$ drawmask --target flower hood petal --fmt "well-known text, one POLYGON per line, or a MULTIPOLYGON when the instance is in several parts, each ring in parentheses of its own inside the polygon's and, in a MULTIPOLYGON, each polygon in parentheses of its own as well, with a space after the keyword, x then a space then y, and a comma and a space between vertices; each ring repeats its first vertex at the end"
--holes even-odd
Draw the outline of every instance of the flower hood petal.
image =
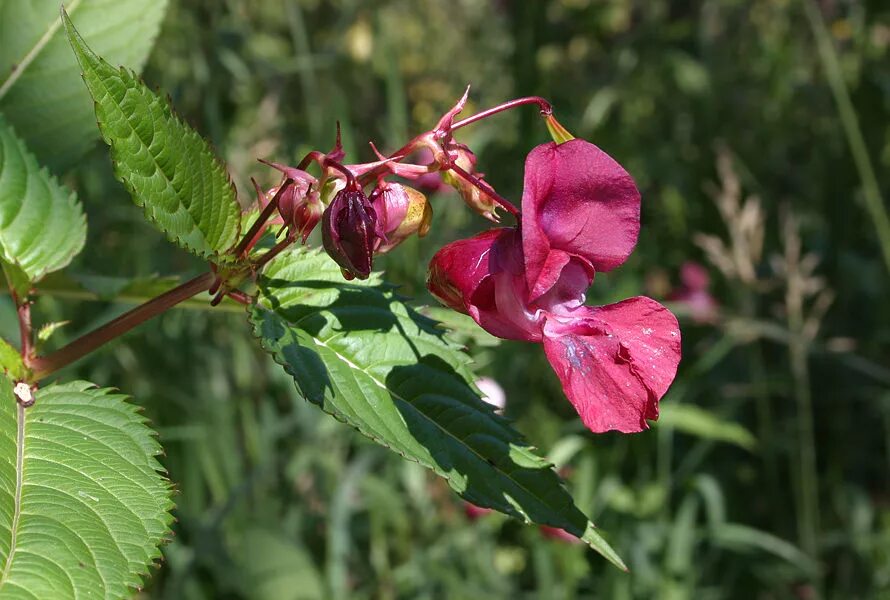
POLYGON ((522 210, 522 237, 530 299, 534 300, 549 289, 548 284, 552 284, 547 265, 560 260, 549 257, 552 251, 559 250, 583 258, 597 271, 608 271, 623 263, 636 245, 640 224, 640 193, 630 175, 613 159, 593 144, 581 139, 576 139, 560 144, 553 142, 541 145, 532 150, 526 159, 522 210))

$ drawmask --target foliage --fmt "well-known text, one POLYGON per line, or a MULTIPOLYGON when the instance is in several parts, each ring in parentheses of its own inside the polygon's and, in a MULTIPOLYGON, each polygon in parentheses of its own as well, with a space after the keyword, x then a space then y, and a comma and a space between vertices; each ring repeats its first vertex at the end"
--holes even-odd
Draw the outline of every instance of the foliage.
MULTIPOLYGON (((887 504, 889 283, 871 214, 874 192, 857 167, 864 149, 884 199, 890 186, 886 126, 890 16, 882 2, 807 2, 827 26, 820 42, 801 3, 719 0, 682 4, 658 0, 416 3, 409 0, 337 1, 234 0, 224 3, 172 3, 143 77, 169 94, 183 120, 207 137, 247 199, 252 175, 266 188, 278 183, 254 159, 294 160, 311 147, 329 146, 338 119, 351 155, 370 138, 391 149, 406 132, 427 124, 471 82, 476 109, 512 95, 543 94, 553 101, 561 120, 576 136, 590 139, 625 165, 643 191, 643 235, 632 260, 615 274, 599 274, 588 301, 597 305, 644 292, 657 298, 672 295, 682 263, 691 258, 706 265, 719 312, 710 323, 681 318, 685 350, 679 378, 663 401, 663 418, 643 435, 592 437, 581 430, 542 356, 521 344, 492 340, 450 314, 480 373, 497 378, 508 394, 506 417, 556 463, 579 507, 603 527, 632 572, 627 576, 581 546, 565 544, 496 514, 472 521, 442 480, 363 438, 303 401, 289 376, 254 341, 239 305, 211 313, 196 299, 57 374, 64 380, 84 379, 120 386, 143 405, 165 448, 164 465, 178 486, 175 533, 144 595, 181 598, 292 596, 376 598, 471 597, 723 597, 780 596, 881 597, 890 589, 890 513, 887 504), (806 441, 798 415, 810 399, 816 487, 801 487, 806 441), (805 496, 817 505, 814 549, 806 549, 799 514, 805 496), (750 238, 752 221, 762 241, 759 254, 740 253, 750 238), (846 117, 835 110, 838 84, 849 97, 846 117), (754 277, 740 277, 734 257, 743 254, 754 277), (825 49, 837 59, 830 84, 825 49), (854 162, 849 140, 862 142, 854 162), (796 262, 792 231, 800 234, 796 262), (795 324, 798 300, 806 311, 795 324)), ((40 322, 71 322, 43 343, 49 353, 133 305, 173 286, 176 276, 202 268, 199 260, 163 242, 115 179, 104 147, 83 155, 60 151, 97 133, 71 52, 58 33, 53 40, 72 71, 71 85, 46 88, 80 92, 87 120, 79 135, 50 137, 50 151, 30 149, 77 193, 90 219, 89 243, 68 269, 41 280, 33 309, 40 322)), ((507 198, 519 198, 523 155, 546 136, 531 109, 465 130, 459 138, 479 149, 479 167, 507 198)), ((433 303, 423 292, 426 261, 443 243, 485 228, 449 194, 436 194, 431 235, 407 242, 379 263, 401 293, 433 303)), ((139 66, 119 55, 156 30, 134 18, 107 30, 135 43, 104 47, 88 31, 104 27, 100 18, 79 20, 89 1, 72 14, 89 45, 113 65, 139 66)), ((0 49, 25 21, 6 17, 23 3, 0 1, 0 49)), ((0 335, 17 340, 15 305, 0 302, 0 335)), ((0 109, 28 145, 40 130, 13 119, 7 95, 0 109)), ((69 117, 35 110, 33 123, 69 117)))
POLYGON ((37 281, 49 272, 56 271, 68 265, 74 256, 81 251, 86 239, 86 220, 75 194, 57 181, 45 168, 41 169, 35 159, 0 114, 0 217, 0 246, 4 268, 21 270, 28 282, 37 281))
POLYGON ((65 26, 84 75, 84 80, 95 101, 97 119, 105 140, 111 146, 116 175, 128 189, 137 205, 142 206, 148 219, 167 234, 168 238, 201 257, 222 260, 222 255, 235 244, 240 230, 240 210, 233 187, 223 166, 213 155, 206 142, 177 118, 166 101, 151 92, 130 73, 112 67, 88 48, 66 16, 65 26))
POLYGON ((252 311, 251 320, 264 348, 291 374, 304 397, 381 444, 445 477, 451 487, 470 503, 495 509, 527 521, 565 529, 586 541, 620 568, 627 568, 565 493, 549 462, 534 454, 528 444, 478 397, 468 365, 468 358, 436 328, 436 322, 413 311, 388 289, 342 282, 340 271, 324 253, 293 251, 281 254, 266 267, 260 280, 261 300, 252 311))
MULTIPOLYGON (((97 137, 92 103, 79 78, 76 63, 58 17, 59 2, 43 0, 25 3, 14 0, 2 0, 0 4, 0 109, 42 163, 59 172, 75 165, 97 137)), ((167 6, 167 0, 71 0, 66 3, 68 12, 84 23, 83 34, 94 49, 114 63, 141 70, 152 47, 167 6)))
POLYGON ((14 399, 11 380, 3 378, 0 435, 4 459, 0 467, 0 479, 3 483, 0 504, 0 563, 4 564, 0 581, 0 595, 5 598, 102 596, 125 597, 141 586, 149 565, 161 557, 157 546, 169 532, 172 505, 170 489, 155 458, 162 450, 136 407, 122 395, 81 381, 48 386, 38 392, 34 407, 26 409, 14 399))

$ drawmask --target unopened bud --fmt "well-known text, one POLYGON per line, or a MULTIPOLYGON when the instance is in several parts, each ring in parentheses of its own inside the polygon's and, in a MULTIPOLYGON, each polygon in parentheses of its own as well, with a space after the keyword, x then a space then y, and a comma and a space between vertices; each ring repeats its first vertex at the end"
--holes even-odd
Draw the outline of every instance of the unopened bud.
POLYGON ((322 230, 323 246, 330 257, 342 267, 344 277, 348 279, 356 278, 365 279, 370 275, 374 248, 381 235, 375 211, 367 197, 361 189, 348 187, 338 193, 323 214, 322 230))
POLYGON ((371 195, 370 200, 378 219, 379 228, 384 237, 378 239, 378 243, 375 252, 380 253, 386 253, 413 234, 423 237, 428 233, 432 216, 432 209, 424 194, 412 188, 399 184, 392 184, 388 183, 376 189, 371 195))
MULTIPOLYGON (((469 207, 482 216, 496 223, 501 220, 496 212, 498 204, 490 195, 481 190, 477 186, 451 171, 445 169, 442 173, 442 180, 456 189, 464 201, 469 207)), ((456 149, 457 156, 452 163, 464 171, 481 179, 482 175, 475 172, 476 157, 468 147, 461 144, 456 149)))
MULTIPOLYGON (((318 192, 314 190, 305 182, 299 180, 292 183, 288 189, 280 196, 278 203, 278 211, 290 231, 301 238, 303 244, 321 219, 324 207, 319 198, 318 192)), ((273 189, 267 194, 271 197, 277 190, 273 189)))

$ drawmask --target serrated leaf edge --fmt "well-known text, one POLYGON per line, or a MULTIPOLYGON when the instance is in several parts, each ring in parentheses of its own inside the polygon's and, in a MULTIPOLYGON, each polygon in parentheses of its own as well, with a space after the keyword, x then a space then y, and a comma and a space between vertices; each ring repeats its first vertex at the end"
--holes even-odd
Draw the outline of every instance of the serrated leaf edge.
MULTIPOLYGON (((408 460, 431 470, 446 480, 455 492, 451 476, 434 464, 428 464, 416 457, 409 456, 357 425, 350 422, 343 416, 327 409, 323 403, 319 404, 308 399, 298 389, 298 393, 308 401, 339 421, 351 427, 366 437, 408 460)), ((596 531, 596 526, 585 514, 586 526, 584 532, 579 532, 578 537, 594 550, 622 570, 627 571, 627 567, 620 557, 602 536, 596 531)), ((489 465, 545 506, 549 506, 548 502, 513 478, 510 474, 489 462, 474 449, 467 445, 419 410, 418 412, 428 421, 475 455, 482 462, 489 465)), ((262 348, 294 379, 294 375, 287 364, 279 359, 277 353, 266 344, 262 335, 251 317, 251 309, 267 311, 286 322, 275 310, 266 308, 256 303, 248 308, 248 321, 252 332, 262 348)), ((349 367, 366 375, 378 386, 407 404, 411 404, 373 376, 356 365, 304 329, 302 331, 312 339, 314 343, 329 350, 349 367)), ((508 514, 518 514, 526 525, 534 523, 518 504, 510 502, 509 496, 505 496, 505 502, 499 510, 508 514)), ((531 446, 520 447, 510 442, 511 447, 542 460, 542 467, 551 470, 558 478, 560 487, 568 493, 564 482, 555 471, 553 463, 533 453, 531 446)), ((449 342, 454 345, 455 352, 464 357, 467 365, 472 362, 460 346, 449 342)), ((473 503, 474 497, 470 493, 459 492, 461 496, 473 503)), ((441 324, 437 321, 425 316, 432 323, 441 324)), ((520 433, 518 441, 524 442, 520 433)), ((489 504, 479 499, 480 504, 489 504)))
MULTIPOLYGON (((120 173, 117 160, 111 159, 115 174, 130 194, 135 204, 143 209, 143 216, 165 235, 166 239, 197 256, 219 264, 233 261, 237 258, 227 252, 237 246, 241 233, 240 205, 237 199, 237 189, 230 173, 211 145, 178 114, 167 96, 155 96, 165 102, 173 119, 186 131, 186 135, 193 136, 205 145, 213 165, 225 178, 232 192, 232 199, 238 208, 239 218, 235 220, 235 239, 231 246, 222 250, 203 251, 190 245, 184 238, 179 238, 163 227, 149 213, 144 202, 139 202, 137 191, 130 181, 120 173)), ((84 65, 82 54, 113 70, 116 69, 101 57, 93 52, 74 26, 63 6, 61 7, 61 17, 79 65, 84 69, 88 68, 84 65), (76 46, 72 38, 77 42, 76 46)), ((137 84, 148 87, 136 72, 121 66, 116 70, 133 79, 137 84)), ((97 113, 97 122, 102 140, 113 150, 114 146, 113 140, 107 137, 97 113)), ((83 69, 80 74, 89 91, 83 69)), ((99 103, 93 98, 94 110, 99 103)), ((195 230, 201 230, 195 222, 195 230)), ((159 172, 167 176, 159 167, 159 172)), ((152 160, 158 165, 153 155, 152 160)))
MULTIPOLYGON (((102 396, 120 400, 122 408, 136 418, 134 420, 145 427, 145 434, 151 442, 153 458, 163 454, 163 449, 158 440, 158 432, 147 426, 149 419, 142 415, 142 407, 132 402, 132 397, 114 388, 102 388, 92 382, 81 380, 77 380, 62 384, 53 384, 42 390, 43 394, 71 390, 77 392, 96 391, 102 396)), ((16 480, 14 513, 12 522, 11 541, 9 552, 0 577, 0 587, 4 584, 8 576, 15 554, 17 539, 18 522, 21 516, 21 497, 23 484, 26 408, 16 401, 17 442, 16 447, 16 480)), ((156 459, 151 467, 163 478, 163 486, 166 492, 163 507, 163 524, 167 531, 163 533, 158 545, 152 547, 148 555, 149 562, 128 573, 143 581, 162 556, 160 546, 172 540, 172 526, 174 518, 171 512, 175 507, 172 497, 173 485, 166 476, 167 471, 156 459)), ((131 591, 138 592, 141 588, 127 585, 131 591)))

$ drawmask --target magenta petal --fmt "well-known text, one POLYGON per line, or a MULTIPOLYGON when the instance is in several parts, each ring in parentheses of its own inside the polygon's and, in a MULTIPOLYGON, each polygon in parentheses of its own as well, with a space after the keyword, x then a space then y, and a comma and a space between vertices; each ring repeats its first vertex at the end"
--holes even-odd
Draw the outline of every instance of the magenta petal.
POLYGON ((674 379, 681 354, 679 326, 673 314, 654 300, 644 297, 635 297, 618 303, 600 307, 581 307, 568 316, 549 316, 544 327, 544 346, 547 357, 558 376, 566 394, 589 429, 597 433, 613 430, 629 433, 648 429, 646 419, 658 419, 658 403, 674 379))
MULTIPOLYGON (((570 261, 572 257, 568 253, 558 250, 551 250, 545 257, 537 276, 532 286, 532 280, 527 277, 527 281, 530 291, 530 301, 536 300, 549 291, 560 278, 563 269, 570 261)), ((579 290, 579 293, 583 293, 586 289, 584 290, 579 290)))
POLYGON ((522 213, 523 245, 527 270, 528 286, 538 296, 547 283, 538 279, 546 276, 545 267, 553 250, 560 250, 584 258, 598 271, 608 271, 623 263, 635 247, 639 231, 640 193, 630 175, 614 160, 594 145, 582 139, 575 139, 559 145, 553 142, 536 147, 526 158, 522 213))
POLYGON ((430 261, 427 282, 427 286, 430 292, 445 305, 455 310, 468 314, 470 299, 480 285, 490 274, 490 259, 491 247, 506 229, 491 229, 471 238, 459 240, 446 245, 439 250, 430 261))

